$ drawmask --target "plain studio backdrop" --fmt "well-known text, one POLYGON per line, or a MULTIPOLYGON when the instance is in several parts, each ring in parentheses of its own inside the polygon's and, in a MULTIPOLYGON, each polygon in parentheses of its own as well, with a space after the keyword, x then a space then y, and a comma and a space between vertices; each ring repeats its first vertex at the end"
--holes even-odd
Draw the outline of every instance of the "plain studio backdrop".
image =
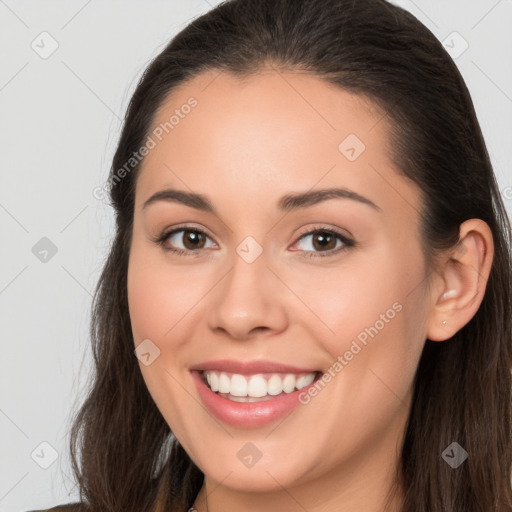
MULTIPOLYGON (((92 295, 113 233, 113 211, 93 191, 105 183, 127 103, 145 66, 188 21, 218 4, 219 0, 111 1, 88 0, 34 1, 0 0, 0 108, 1 173, 0 196, 0 313, 1 317, 0 388, 0 512, 14 512, 46 507, 75 500, 79 496, 72 480, 67 449, 71 414, 84 395, 84 386, 91 367, 88 331, 92 295)), ((512 211, 512 0, 395 0, 397 4, 410 11, 442 41, 462 73, 470 90, 509 216, 512 211)))

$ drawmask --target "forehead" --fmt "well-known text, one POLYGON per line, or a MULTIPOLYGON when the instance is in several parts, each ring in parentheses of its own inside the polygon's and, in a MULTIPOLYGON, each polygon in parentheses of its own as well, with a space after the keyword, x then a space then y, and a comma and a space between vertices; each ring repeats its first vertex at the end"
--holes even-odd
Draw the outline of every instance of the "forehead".
MULTIPOLYGON (((138 207, 151 194, 165 186, 203 192, 211 190, 222 201, 239 201, 241 205, 252 197, 256 201, 275 193, 276 197, 291 191, 302 191, 333 186, 343 186, 360 192, 385 208, 385 203, 399 198, 402 194, 414 196, 413 187, 398 176, 389 157, 387 121, 383 112, 365 97, 348 92, 317 77, 303 73, 268 70, 240 79, 230 74, 216 70, 199 75, 172 91, 156 113, 149 134, 155 141, 155 146, 144 159, 138 178, 136 200, 138 207)), ((406 211, 411 209, 412 196, 408 204, 401 204, 406 211)))

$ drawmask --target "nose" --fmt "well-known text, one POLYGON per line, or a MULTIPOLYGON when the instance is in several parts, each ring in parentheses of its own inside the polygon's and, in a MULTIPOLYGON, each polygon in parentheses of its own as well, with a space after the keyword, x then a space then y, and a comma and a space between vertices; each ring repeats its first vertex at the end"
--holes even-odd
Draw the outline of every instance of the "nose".
POLYGON ((222 332, 237 340, 247 340, 259 333, 269 335, 285 330, 288 322, 284 304, 285 286, 267 266, 267 262, 263 252, 252 264, 247 262, 237 254, 233 259, 233 264, 231 268, 212 291, 208 316, 209 327, 214 332, 222 332))

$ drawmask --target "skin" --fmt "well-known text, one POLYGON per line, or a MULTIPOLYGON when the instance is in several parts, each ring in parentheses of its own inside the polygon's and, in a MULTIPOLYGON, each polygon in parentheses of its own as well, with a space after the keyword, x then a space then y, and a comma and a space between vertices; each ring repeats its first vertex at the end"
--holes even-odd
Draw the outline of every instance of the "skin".
MULTIPOLYGON (((219 71, 203 73, 173 92, 158 113, 153 128, 164 122, 193 95, 199 103, 146 157, 137 180, 133 233, 128 272, 128 299, 135 346, 148 337, 161 351, 151 366, 139 365, 148 390, 178 440, 206 477, 194 506, 197 511, 212 511, 381 511, 390 488, 409 411, 413 377, 426 339, 445 341, 470 320, 482 301, 493 257, 492 233, 485 222, 473 218, 460 226, 461 250, 441 255, 439 271, 429 276, 419 238, 419 190, 396 173, 387 153, 387 121, 367 101, 306 74, 265 69, 243 81, 219 71), (187 368, 211 359, 266 359, 327 372, 339 355, 343 355, 362 331, 375 323, 396 302, 402 308, 307 405, 298 406, 283 419, 255 429, 237 428, 216 420, 203 405, 187 368), (282 195, 343 186, 373 201, 381 211, 350 199, 332 199, 285 214, 276 207, 282 195), (185 222, 207 234, 196 256, 173 255, 154 241, 163 231, 185 222), (208 195, 218 215, 175 202, 157 201, 143 210, 142 205, 155 192, 169 187, 208 195), (341 240, 323 249, 315 236, 301 234, 334 227, 357 244, 335 254, 341 240), (348 134, 356 134, 367 148, 351 162, 337 148, 348 134), (264 249, 261 255, 249 264, 235 250, 248 235, 264 249), (249 441, 262 453, 261 459, 250 468, 241 463, 236 453, 249 441)), ((183 231, 166 240, 167 246, 194 251, 183 231)), ((386 510, 399 510, 400 493, 386 510)))

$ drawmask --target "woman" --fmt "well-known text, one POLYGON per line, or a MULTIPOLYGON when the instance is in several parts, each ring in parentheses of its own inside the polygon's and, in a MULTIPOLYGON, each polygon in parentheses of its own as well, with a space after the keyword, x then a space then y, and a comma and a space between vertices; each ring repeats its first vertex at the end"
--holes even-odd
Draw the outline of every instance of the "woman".
POLYGON ((382 0, 229 0, 192 22, 169 43, 147 69, 132 96, 107 187, 116 213, 117 233, 97 288, 93 309, 92 334, 96 371, 89 396, 75 419, 70 448, 83 502, 73 510, 104 511, 225 511, 229 510, 463 512, 511 511, 511 280, 510 227, 469 93, 455 65, 433 34, 409 13, 382 0))

